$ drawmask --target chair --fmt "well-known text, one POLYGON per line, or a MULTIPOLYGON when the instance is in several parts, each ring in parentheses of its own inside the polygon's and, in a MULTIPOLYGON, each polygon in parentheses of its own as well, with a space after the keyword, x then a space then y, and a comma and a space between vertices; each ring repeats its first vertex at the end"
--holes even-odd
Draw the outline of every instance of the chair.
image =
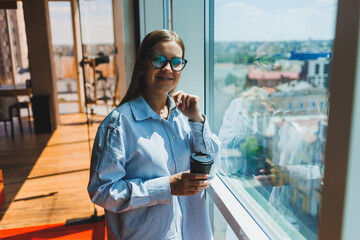
MULTIPOLYGON (((20 109, 22 108, 26 108, 28 113, 28 118, 29 130, 31 134, 31 129, 32 129, 31 125, 31 121, 30 106, 30 101, 19 101, 18 104, 18 105, 20 109)), ((30 79, 28 79, 25 84, 27 89, 30 89, 31 91, 32 84, 30 79)), ((31 99, 31 92, 29 95, 29 100, 31 99)))
POLYGON ((23 135, 23 131, 22 124, 20 116, 20 110, 17 99, 16 97, 0 97, 0 121, 5 123, 4 124, 5 132, 7 132, 7 127, 6 122, 10 122, 11 126, 11 137, 13 142, 14 140, 14 126, 13 117, 17 117, 18 119, 21 134, 23 135))

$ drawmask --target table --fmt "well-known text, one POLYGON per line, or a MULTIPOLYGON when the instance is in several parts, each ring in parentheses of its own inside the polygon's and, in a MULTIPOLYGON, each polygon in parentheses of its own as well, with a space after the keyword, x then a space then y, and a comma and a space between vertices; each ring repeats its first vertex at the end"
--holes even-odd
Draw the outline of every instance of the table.
POLYGON ((23 95, 30 96, 31 92, 31 89, 29 88, 14 88, 12 89, 0 88, 0 95, 1 97, 14 96, 21 96, 23 95))

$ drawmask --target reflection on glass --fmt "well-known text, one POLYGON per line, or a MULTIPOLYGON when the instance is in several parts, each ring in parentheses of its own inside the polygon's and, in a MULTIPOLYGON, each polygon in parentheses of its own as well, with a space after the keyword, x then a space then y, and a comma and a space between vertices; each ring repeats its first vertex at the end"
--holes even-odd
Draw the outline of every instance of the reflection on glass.
POLYGON ((220 176, 267 234, 275 239, 316 239, 318 218, 320 205, 322 180, 325 162, 323 156, 325 147, 328 112, 329 107, 328 92, 330 68, 335 25, 336 1, 276 1, 224 0, 215 2, 215 45, 214 96, 215 128, 222 143, 222 154, 220 176))

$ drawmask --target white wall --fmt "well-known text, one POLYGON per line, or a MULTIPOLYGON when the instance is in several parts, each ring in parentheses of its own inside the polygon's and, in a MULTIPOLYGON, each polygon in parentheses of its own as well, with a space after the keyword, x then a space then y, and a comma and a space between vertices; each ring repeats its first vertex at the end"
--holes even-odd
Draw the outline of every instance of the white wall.
POLYGON ((124 26, 124 30, 125 52, 125 56, 126 74, 127 86, 129 86, 132 74, 133 67, 135 63, 136 54, 135 51, 135 32, 134 27, 135 25, 133 17, 133 5, 132 0, 123 0, 123 6, 124 26))
MULTIPOLYGON (((204 69, 204 0, 173 0, 173 29, 183 40, 185 44, 185 57, 188 61, 187 65, 184 70, 179 84, 177 90, 181 90, 199 96, 201 100, 201 104, 202 112, 204 112, 205 90, 204 69)), ((140 36, 142 41, 146 34, 154 30, 164 28, 164 7, 163 0, 139 0, 140 28, 140 36)))
POLYGON ((163 27, 163 0, 139 0, 139 7, 140 29, 140 41, 149 33, 155 30, 162 29, 163 27))

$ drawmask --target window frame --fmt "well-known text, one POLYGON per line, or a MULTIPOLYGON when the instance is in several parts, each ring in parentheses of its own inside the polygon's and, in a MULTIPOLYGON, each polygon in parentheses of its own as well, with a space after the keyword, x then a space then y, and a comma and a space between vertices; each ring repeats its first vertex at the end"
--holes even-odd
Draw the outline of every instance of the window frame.
POLYGON ((356 0, 340 0, 338 4, 336 28, 335 38, 333 51, 334 53, 332 62, 329 69, 331 74, 331 79, 339 79, 339 81, 330 81, 330 100, 331 110, 329 113, 329 125, 327 135, 327 140, 325 153, 326 163, 324 181, 324 185, 322 195, 318 237, 319 240, 331 239, 351 239, 357 235, 357 228, 354 224, 358 219, 360 212, 356 199, 360 199, 358 188, 355 182, 358 178, 354 172, 358 170, 353 165, 359 166, 358 155, 354 153, 359 151, 358 145, 360 141, 359 126, 359 111, 358 106, 360 95, 360 71, 360 66, 359 62, 360 56, 360 3, 356 0))
POLYGON ((266 240, 270 239, 265 232, 261 229, 257 223, 228 188, 220 179, 218 176, 215 176, 210 186, 207 190, 207 192, 231 228, 235 234, 239 239, 247 239, 266 240))

